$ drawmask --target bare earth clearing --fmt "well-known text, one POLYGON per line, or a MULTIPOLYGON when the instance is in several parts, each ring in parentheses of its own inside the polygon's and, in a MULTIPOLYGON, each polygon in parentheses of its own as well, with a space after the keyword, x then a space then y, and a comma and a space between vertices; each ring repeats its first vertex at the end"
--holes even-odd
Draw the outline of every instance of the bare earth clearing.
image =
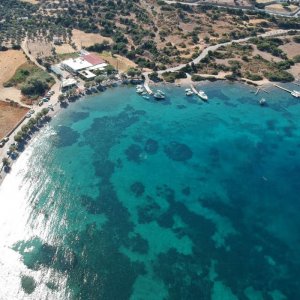
POLYGON ((112 56, 111 54, 107 52, 104 52, 100 54, 96 54, 98 55, 103 59, 105 60, 114 67, 118 69, 119 71, 126 72, 129 68, 133 68, 136 67, 136 64, 130 60, 125 57, 117 55, 112 56))
POLYGON ((289 59, 291 59, 295 57, 296 55, 300 55, 300 44, 294 42, 290 42, 281 46, 278 47, 283 50, 287 55, 289 59))
POLYGON ((289 13, 294 12, 299 8, 295 5, 289 5, 289 7, 287 8, 283 7, 281 4, 277 3, 275 4, 268 5, 264 8, 267 9, 265 10, 272 11, 280 13, 289 13))
POLYGON ((0 52, 0 88, 2 88, 3 83, 9 80, 15 73, 18 68, 27 61, 25 56, 22 51, 18 50, 10 50, 6 51, 0 52))
POLYGON ((31 3, 32 4, 36 4, 40 2, 37 0, 20 0, 23 2, 31 3))
MULTIPOLYGON (((0 52, 0 100, 10 99, 15 101, 16 102, 20 103, 21 95, 21 91, 14 87, 7 88, 3 87, 3 83, 4 83, 10 79, 15 73, 17 69, 27 61, 26 57, 25 56, 22 51, 18 50, 7 50, 9 51, 0 52)), ((2 124, 1 127, 2 129, 2 124)))
POLYGON ((93 45, 96 43, 101 43, 105 40, 110 41, 108 42, 112 43, 112 39, 110 38, 104 37, 98 34, 90 33, 86 33, 82 31, 74 29, 73 31, 72 29, 72 39, 73 41, 76 45, 78 49, 81 49, 83 47, 88 47, 93 45))
POLYGON ((12 106, 9 102, 1 101, 0 102, 0 139, 2 139, 24 116, 28 111, 28 109, 23 107, 17 107, 16 105, 12 106))
POLYGON ((74 53, 76 50, 73 49, 71 45, 67 44, 64 44, 60 45, 56 45, 54 46, 57 54, 63 54, 74 53))
POLYGON ((27 44, 28 49, 35 58, 40 57, 47 57, 51 55, 51 50, 52 46, 51 43, 47 42, 46 41, 41 39, 41 40, 32 41, 28 41, 27 44))

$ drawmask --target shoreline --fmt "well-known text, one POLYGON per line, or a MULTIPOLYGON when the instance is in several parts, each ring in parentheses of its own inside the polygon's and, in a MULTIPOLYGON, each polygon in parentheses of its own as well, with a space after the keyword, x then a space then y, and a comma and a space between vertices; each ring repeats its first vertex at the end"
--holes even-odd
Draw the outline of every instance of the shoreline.
MULTIPOLYGON (((268 88, 273 88, 272 82, 268 82, 261 84, 256 84, 247 80, 240 79, 231 81, 225 78, 214 78, 211 81, 208 77, 206 80, 193 82, 191 78, 177 79, 176 82, 172 83, 163 81, 161 82, 151 82, 151 86, 156 87, 160 85, 169 86, 184 87, 188 86, 192 83, 197 86, 200 84, 204 85, 211 84, 216 81, 225 81, 229 83, 236 84, 236 83, 245 85, 249 87, 258 88, 258 91, 262 90, 262 91, 266 92, 263 87, 268 88)), ((27 142, 28 145, 40 132, 40 131, 46 124, 51 122, 52 118, 56 116, 62 109, 67 109, 69 105, 88 96, 96 95, 101 93, 100 91, 96 93, 80 95, 76 100, 72 101, 67 100, 67 104, 64 108, 58 99, 59 93, 55 90, 55 94, 51 97, 49 102, 47 102, 48 105, 52 104, 53 110, 49 109, 47 116, 49 116, 50 120, 32 134, 27 142)), ((10 139, 0 151, 0 163, 2 164, 0 170, 0 188, 5 178, 10 172, 5 172, 4 167, 2 163, 3 158, 7 157, 6 152, 14 141, 10 139)), ((11 132, 11 137, 13 137, 15 132, 19 130, 21 126, 28 122, 30 118, 26 118, 11 132)), ((19 158, 23 151, 22 152, 18 152, 18 156, 14 159, 10 159, 10 170, 14 164, 19 158)), ((129 86, 125 83, 115 82, 117 87, 122 86, 129 86)), ((45 107, 41 107, 34 105, 31 109, 38 108, 40 112, 45 107)), ((54 84, 50 90, 51 91, 57 89, 56 84, 54 84)), ((113 85, 106 87, 115 87, 113 83, 113 85)), ((133 86, 136 84, 129 84, 133 86)), ((25 151, 26 147, 25 145, 24 149, 25 151)))

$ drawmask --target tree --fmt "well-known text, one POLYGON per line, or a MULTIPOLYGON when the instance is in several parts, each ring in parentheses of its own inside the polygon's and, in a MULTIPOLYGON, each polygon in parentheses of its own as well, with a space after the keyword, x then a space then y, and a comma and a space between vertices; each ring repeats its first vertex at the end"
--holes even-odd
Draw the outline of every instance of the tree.
POLYGON ((2 160, 3 166, 9 166, 10 164, 10 162, 8 158, 4 157, 2 160))
POLYGON ((108 76, 109 75, 116 73, 116 72, 115 68, 111 65, 109 65, 105 67, 105 72, 106 70, 108 76))
POLYGON ((61 102, 63 102, 66 98, 64 94, 60 94, 58 97, 58 101, 61 102))

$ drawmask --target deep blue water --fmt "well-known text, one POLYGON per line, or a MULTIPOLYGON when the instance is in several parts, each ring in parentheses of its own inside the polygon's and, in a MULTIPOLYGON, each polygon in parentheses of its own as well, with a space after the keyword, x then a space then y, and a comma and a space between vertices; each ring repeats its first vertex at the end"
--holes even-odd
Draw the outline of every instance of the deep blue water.
POLYGON ((210 99, 209 103, 184 96, 184 88, 170 86, 161 88, 167 93, 167 100, 162 102, 148 101, 137 95, 134 88, 122 87, 109 90, 101 94, 82 99, 60 112, 30 145, 13 167, 12 173, 6 178, 0 189, 0 249, 1 277, 0 298, 23 299, 25 295, 31 299, 121 299, 189 299, 300 300, 300 185, 299 181, 300 167, 300 104, 286 93, 278 90, 259 96, 254 95, 254 88, 242 85, 216 82, 203 86, 210 99), (257 100, 263 95, 268 101, 267 107, 260 107, 257 100))

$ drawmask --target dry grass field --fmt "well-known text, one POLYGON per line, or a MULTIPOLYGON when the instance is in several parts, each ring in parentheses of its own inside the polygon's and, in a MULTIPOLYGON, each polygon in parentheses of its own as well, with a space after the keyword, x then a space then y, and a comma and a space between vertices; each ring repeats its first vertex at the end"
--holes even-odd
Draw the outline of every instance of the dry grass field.
POLYGON ((10 102, 0 101, 0 139, 2 139, 13 127, 17 122, 21 120, 21 119, 28 111, 28 109, 23 107, 19 107, 19 106, 15 104, 13 106, 10 102))
POLYGON ((278 3, 279 4, 273 4, 265 6, 265 9, 269 11, 272 11, 280 13, 291 13, 297 10, 298 8, 298 6, 292 4, 287 7, 283 7, 282 5, 278 3))
POLYGON ((52 55, 51 50, 52 46, 51 43, 44 41, 46 40, 41 39, 40 40, 30 41, 27 42, 27 45, 28 49, 35 58, 40 57, 47 57, 52 55))
POLYGON ((78 49, 81 49, 83 47, 88 47, 93 45, 96 43, 101 43, 105 40, 110 41, 108 42, 112 43, 112 39, 110 38, 104 37, 98 34, 90 33, 86 33, 82 31, 74 29, 73 31, 72 29, 72 39, 73 41, 76 45, 78 49))
POLYGON ((22 51, 18 50, 10 50, 6 51, 0 52, 0 88, 2 88, 3 83, 10 79, 15 73, 18 68, 28 60, 26 58, 22 51))
POLYGON ((283 50, 287 55, 289 59, 291 59, 297 55, 300 55, 300 45, 297 43, 291 41, 291 42, 285 44, 281 46, 278 47, 283 50))
POLYGON ((31 3, 32 4, 36 4, 40 2, 37 0, 20 0, 23 2, 31 3))
POLYGON ((111 54, 107 52, 104 52, 100 54, 96 54, 98 55, 103 59, 107 61, 110 64, 122 72, 124 72, 128 70, 129 68, 134 67, 132 68, 136 67, 136 64, 130 60, 125 57, 124 57, 117 55, 112 56, 111 54))
MULTIPOLYGON (((22 51, 18 50, 9 50, 4 52, 0 52, 0 100, 10 99, 20 103, 21 99, 21 95, 20 90, 14 87, 7 88, 3 87, 3 83, 7 82, 15 73, 17 69, 27 61, 25 56, 22 51)), ((3 119, 3 114, 2 117, 3 119)))
POLYGON ((76 50, 73 49, 71 45, 67 44, 63 44, 61 45, 56 45, 54 46, 57 54, 63 54, 70 53, 74 53, 76 50))

